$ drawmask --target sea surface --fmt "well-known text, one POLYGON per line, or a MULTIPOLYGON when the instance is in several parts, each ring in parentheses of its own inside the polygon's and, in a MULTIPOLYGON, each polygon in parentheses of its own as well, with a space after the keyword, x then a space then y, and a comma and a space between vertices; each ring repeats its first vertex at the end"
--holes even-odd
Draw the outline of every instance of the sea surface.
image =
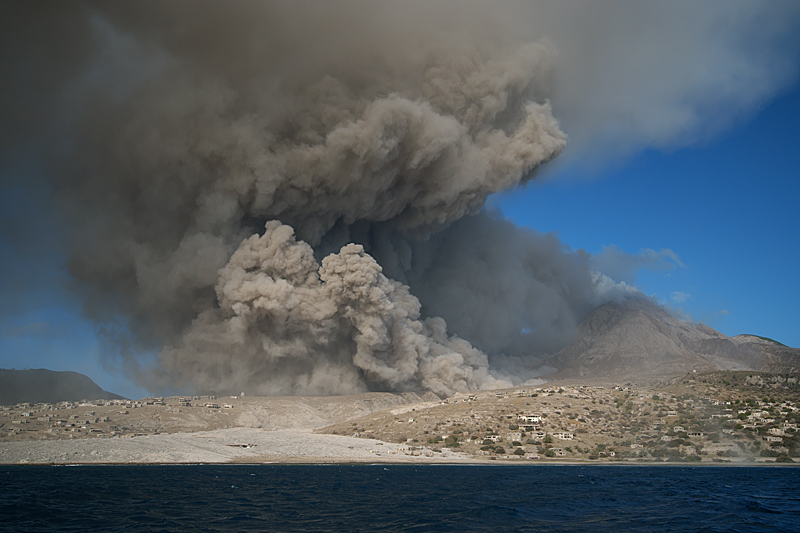
POLYGON ((738 531, 743 532, 800 531, 800 469, 791 467, 563 466, 343 465, 178 465, 174 466, 0 466, 0 531, 38 532, 107 531, 141 532, 360 531, 446 532, 453 531, 615 531, 738 531))

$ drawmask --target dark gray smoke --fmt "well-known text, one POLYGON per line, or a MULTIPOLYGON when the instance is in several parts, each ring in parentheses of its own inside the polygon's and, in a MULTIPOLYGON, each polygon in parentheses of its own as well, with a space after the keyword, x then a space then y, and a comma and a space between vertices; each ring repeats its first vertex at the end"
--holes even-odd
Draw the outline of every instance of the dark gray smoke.
MULTIPOLYGON (((569 82, 579 62, 570 46, 553 46, 590 22, 578 16, 587 6, 578 2, 562 9, 525 3, 419 2, 151 2, 114 3, 45 3, 21 10, 5 36, 3 63, 12 80, 1 108, 7 120, 0 140, 44 155, 58 215, 65 225, 68 268, 87 315, 105 327, 110 344, 140 381, 153 388, 280 394, 329 394, 368 390, 430 389, 438 393, 489 387, 536 377, 539 357, 571 341, 576 325, 598 304, 627 289, 593 273, 587 253, 569 251, 556 237, 519 229, 482 208, 490 194, 522 185, 565 148, 566 137, 552 113, 551 100, 567 111, 574 103, 553 90, 569 82), (156 365, 140 364, 138 353, 158 352, 156 365)), ((595 116, 585 124, 567 112, 578 136, 592 135, 595 116)))

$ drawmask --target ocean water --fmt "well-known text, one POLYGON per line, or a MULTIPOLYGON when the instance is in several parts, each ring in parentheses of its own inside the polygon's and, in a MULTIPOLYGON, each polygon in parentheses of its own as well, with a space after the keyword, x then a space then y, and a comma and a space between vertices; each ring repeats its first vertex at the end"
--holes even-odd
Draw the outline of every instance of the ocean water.
POLYGON ((564 466, 336 465, 195 465, 187 466, 0 466, 0 531, 38 532, 86 531, 131 532, 370 531, 437 532, 462 531, 654 531, 738 531, 743 532, 800 531, 800 468, 780 467, 564 466))

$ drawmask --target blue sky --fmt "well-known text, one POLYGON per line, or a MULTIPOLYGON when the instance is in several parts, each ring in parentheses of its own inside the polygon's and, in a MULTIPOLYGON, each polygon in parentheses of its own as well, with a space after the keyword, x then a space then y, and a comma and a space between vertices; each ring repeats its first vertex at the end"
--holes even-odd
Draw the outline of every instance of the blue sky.
POLYGON ((649 150, 601 171, 577 168, 557 168, 544 180, 532 182, 525 190, 509 192, 493 200, 503 213, 518 224, 558 234, 566 245, 595 254, 612 245, 631 255, 644 249, 673 251, 681 263, 664 259, 638 271, 634 279, 628 279, 648 295, 727 335, 750 333, 767 336, 791 346, 800 346, 800 283, 796 277, 800 260, 800 221, 797 204, 800 194, 800 154, 796 124, 800 123, 800 85, 770 101, 758 114, 700 145, 664 152, 649 150))

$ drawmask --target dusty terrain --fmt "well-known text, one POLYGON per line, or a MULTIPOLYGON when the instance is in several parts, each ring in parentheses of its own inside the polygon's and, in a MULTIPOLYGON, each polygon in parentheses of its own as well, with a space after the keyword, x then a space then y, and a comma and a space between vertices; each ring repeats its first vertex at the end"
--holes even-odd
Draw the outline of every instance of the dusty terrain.
POLYGON ((458 394, 443 400, 431 394, 370 393, 348 396, 319 398, 197 397, 148 398, 139 401, 109 400, 4 406, 0 412, 0 464, 300 462, 482 462, 495 461, 518 462, 583 461, 594 462, 685 462, 749 464, 760 462, 793 462, 800 456, 800 387, 797 376, 738 372, 719 372, 708 374, 690 374, 662 385, 562 382, 541 386, 458 394))
POLYGON ((685 462, 725 463, 788 462, 800 454, 800 434, 797 430, 800 419, 800 389, 797 376, 762 374, 743 372, 718 372, 707 374, 693 374, 656 386, 597 384, 587 385, 577 381, 541 386, 454 395, 433 406, 402 406, 331 426, 323 430, 335 434, 360 436, 415 445, 454 448, 476 458, 584 461, 685 462))
MULTIPOLYGON (((0 443, 0 463, 26 464, 125 463, 217 463, 240 462, 244 463, 339 462, 403 462, 413 459, 397 449, 401 446, 372 439, 356 439, 332 435, 315 434, 308 430, 268 430, 249 428, 232 428, 201 432, 148 435, 131 438, 94 438, 67 440, 16 441, 0 443)), ((462 462, 468 459, 462 455, 445 450, 436 457, 416 457, 424 461, 462 462)))
POLYGON ((430 405, 439 403, 439 398, 431 394, 414 394, 365 393, 360 395, 321 398, 195 397, 147 398, 139 401, 113 400, 28 404, 5 406, 0 411, 0 464, 141 463, 310 462, 400 462, 409 460, 447 462, 468 460, 464 455, 450 450, 427 451, 415 456, 404 454, 405 446, 373 440, 314 433, 313 429, 363 416, 372 412, 404 405, 430 405))

